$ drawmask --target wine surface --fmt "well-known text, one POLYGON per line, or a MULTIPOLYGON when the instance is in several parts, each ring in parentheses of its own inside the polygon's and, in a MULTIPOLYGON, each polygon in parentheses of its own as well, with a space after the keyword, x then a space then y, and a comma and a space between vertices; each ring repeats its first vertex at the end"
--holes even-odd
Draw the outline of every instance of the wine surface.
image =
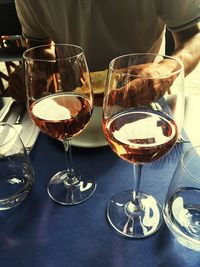
POLYGON ((60 94, 55 94, 44 97, 33 103, 30 107, 30 112, 31 116, 35 123, 40 129, 44 133, 56 139, 63 140, 69 138, 77 134, 82 131, 87 124, 92 114, 92 108, 89 99, 85 98, 79 94, 65 93, 58 93, 60 94))
POLYGON ((135 163, 145 163, 152 162, 160 158, 170 151, 170 150, 176 142, 178 133, 176 124, 174 120, 168 116, 157 112, 147 112, 142 110, 130 109, 130 110, 120 113, 108 120, 103 122, 103 127, 106 138, 114 151, 122 158, 130 162, 135 163))

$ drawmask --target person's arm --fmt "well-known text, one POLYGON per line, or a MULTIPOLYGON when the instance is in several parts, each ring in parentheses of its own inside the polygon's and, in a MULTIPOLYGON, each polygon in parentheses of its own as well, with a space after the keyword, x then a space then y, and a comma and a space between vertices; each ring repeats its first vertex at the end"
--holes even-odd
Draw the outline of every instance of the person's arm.
POLYGON ((36 40, 38 39, 28 38, 25 37, 26 45, 27 49, 32 47, 37 46, 51 44, 52 42, 53 41, 49 38, 50 39, 39 40, 41 39, 36 40))
POLYGON ((185 76, 186 76, 196 67, 200 60, 200 23, 198 23, 198 24, 187 29, 182 31, 177 32, 173 32, 173 36, 175 41, 175 49, 173 53, 172 52, 172 56, 178 57, 183 63, 185 71, 185 76))

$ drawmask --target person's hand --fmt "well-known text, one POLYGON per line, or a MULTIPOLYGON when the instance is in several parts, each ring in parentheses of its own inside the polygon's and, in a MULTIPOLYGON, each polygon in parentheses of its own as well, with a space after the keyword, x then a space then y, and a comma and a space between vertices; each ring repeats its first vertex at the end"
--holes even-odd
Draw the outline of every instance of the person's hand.
POLYGON ((24 72, 23 67, 24 66, 20 65, 16 67, 16 68, 10 75, 7 89, 6 90, 6 96, 9 96, 13 98, 18 102, 21 103, 25 102, 26 97, 26 93, 24 79, 24 72))
POLYGON ((149 105, 157 100, 165 94, 171 94, 170 88, 176 78, 176 74, 170 74, 176 70, 177 66, 173 64, 166 59, 159 63, 152 63, 137 65, 132 66, 125 70, 120 70, 115 79, 117 84, 116 89, 111 91, 108 100, 110 105, 116 105, 129 107, 149 105))
MULTIPOLYGON (((16 68, 10 75, 8 84, 8 88, 6 90, 6 96, 10 96, 20 103, 21 102, 25 102, 27 98, 25 83, 25 77, 23 64, 16 67, 16 68)), ((36 87, 35 92, 37 94, 41 93, 46 90, 45 87, 49 87, 49 84, 45 84, 47 79, 42 72, 41 70, 40 72, 40 67, 41 63, 36 61, 31 66, 31 72, 29 67, 27 73, 27 79, 31 79, 31 85, 29 89, 36 87)), ((40 55, 41 57, 41 53, 45 59, 49 59, 50 61, 55 59, 55 57, 50 46, 42 50, 40 50, 40 55)), ((49 78, 51 75, 52 72, 53 74, 54 65, 51 61, 48 65, 49 73, 49 78)), ((29 57, 33 57, 33 58, 38 56, 37 53, 34 54, 30 51, 29 57)), ((52 80, 51 77, 50 80, 52 80)))

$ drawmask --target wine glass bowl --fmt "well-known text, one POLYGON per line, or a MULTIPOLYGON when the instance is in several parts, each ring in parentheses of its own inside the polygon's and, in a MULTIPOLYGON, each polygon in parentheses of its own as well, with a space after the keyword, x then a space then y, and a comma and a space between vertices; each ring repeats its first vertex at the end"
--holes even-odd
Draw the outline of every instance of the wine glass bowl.
POLYGON ((166 197, 163 209, 164 218, 167 225, 169 229, 175 238, 183 245, 187 247, 196 251, 200 251, 200 173, 199 169, 200 163, 200 146, 196 146, 194 147, 190 147, 182 156, 172 178, 166 197))
POLYGON ((29 193, 32 187, 35 178, 34 173, 29 157, 25 148, 15 127, 7 123, 1 122, 0 125, 0 170, 1 168, 0 177, 0 210, 5 210, 10 209, 19 205, 25 200, 29 193))
POLYGON ((84 170, 80 170, 74 167, 72 158, 70 139, 82 132, 87 125, 92 115, 93 107, 93 96, 87 64, 84 53, 81 47, 69 44, 51 44, 31 48, 24 52, 25 79, 27 96, 27 105, 29 113, 33 121, 43 133, 62 142, 64 146, 66 154, 66 170, 61 171, 53 176, 48 185, 48 193, 51 198, 59 204, 68 205, 73 205, 81 203, 90 197, 94 192, 96 188, 96 183, 94 178, 91 174, 84 170))
POLYGON ((107 216, 110 223, 116 231, 124 236, 132 238, 142 238, 153 234, 159 229, 162 223, 162 210, 160 205, 154 197, 145 193, 140 192, 139 188, 140 184, 140 178, 143 164, 150 163, 160 159, 168 153, 172 149, 176 142, 182 126, 184 105, 184 79, 183 66, 181 62, 174 58, 156 54, 143 53, 124 55, 112 60, 109 67, 103 106, 103 128, 106 139, 113 150, 119 157, 133 164, 134 170, 134 189, 125 191, 119 193, 110 200, 107 207, 107 216))

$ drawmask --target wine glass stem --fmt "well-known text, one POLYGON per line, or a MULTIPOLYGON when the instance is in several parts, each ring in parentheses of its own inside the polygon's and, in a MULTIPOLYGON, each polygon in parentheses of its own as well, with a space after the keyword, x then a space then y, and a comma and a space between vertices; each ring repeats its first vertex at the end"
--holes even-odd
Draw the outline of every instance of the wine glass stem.
POLYGON ((72 185, 78 182, 78 180, 76 176, 75 175, 73 161, 72 157, 71 144, 70 139, 65 139, 67 140, 63 140, 63 143, 65 151, 65 157, 67 168, 67 174, 65 180, 68 185, 72 185))
POLYGON ((139 190, 141 177, 142 165, 143 164, 133 164, 133 174, 134 172, 133 181, 133 186, 132 199, 132 203, 134 206, 134 210, 140 210, 139 195, 139 190))

